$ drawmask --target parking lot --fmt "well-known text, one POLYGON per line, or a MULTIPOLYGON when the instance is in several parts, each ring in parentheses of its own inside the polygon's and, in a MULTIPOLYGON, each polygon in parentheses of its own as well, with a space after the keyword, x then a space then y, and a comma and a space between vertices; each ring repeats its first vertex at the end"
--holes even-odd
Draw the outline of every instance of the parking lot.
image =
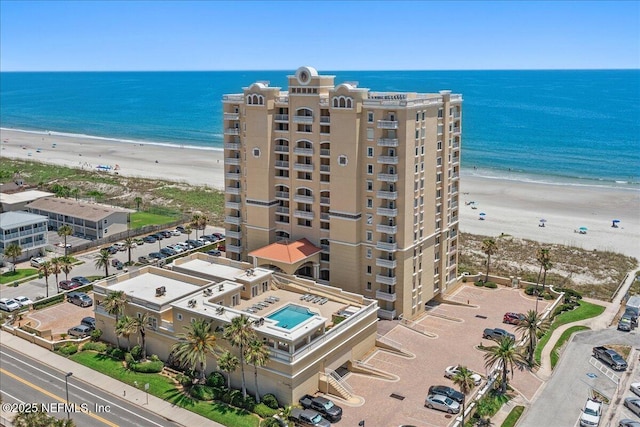
MULTIPOLYGON (((487 371, 484 366, 484 352, 476 348, 479 344, 492 345, 491 341, 481 338, 484 328, 502 328, 517 335, 514 326, 503 324, 502 319, 505 311, 524 312, 535 308, 535 299, 526 295, 522 290, 501 287, 497 289, 478 288, 472 285, 463 285, 448 298, 464 305, 441 304, 431 310, 418 321, 416 327, 421 333, 399 324, 383 336, 400 344, 404 351, 412 353, 415 357, 407 358, 381 350, 376 351, 364 361, 368 365, 397 376, 397 381, 383 380, 351 373, 344 377, 356 394, 364 398, 364 405, 357 407, 347 407, 343 416, 343 425, 358 425, 359 421, 365 420, 366 425, 381 426, 395 426, 405 424, 419 426, 447 426, 455 419, 451 415, 423 407, 429 386, 439 384, 456 387, 451 380, 444 378, 444 371, 447 366, 461 364, 486 377, 487 371), (392 393, 403 398, 391 397, 392 393)), ((543 383, 531 373, 517 371, 509 384, 529 400, 543 383)), ((546 301, 539 301, 538 310, 544 310, 550 303, 546 301)))
MULTIPOLYGON (((42 331, 51 330, 52 335, 57 340, 62 333, 67 333, 68 329, 79 324, 83 317, 94 317, 93 312, 93 306, 82 308, 66 301, 62 303, 36 311, 30 311, 25 318, 31 322, 30 327, 42 331)), ((91 292, 88 296, 93 297, 91 292)))

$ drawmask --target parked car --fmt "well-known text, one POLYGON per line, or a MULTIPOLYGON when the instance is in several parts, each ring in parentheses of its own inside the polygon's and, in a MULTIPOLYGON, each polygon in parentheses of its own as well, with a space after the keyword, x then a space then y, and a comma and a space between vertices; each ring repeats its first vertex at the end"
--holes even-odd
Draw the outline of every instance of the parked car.
POLYGON ((224 244, 220 244, 217 246, 218 250, 223 251, 223 252, 226 251, 226 246, 224 244))
POLYGON ((12 299, 4 298, 0 298, 0 310, 2 310, 10 312, 18 310, 22 307, 19 303, 12 299))
POLYGON ((174 249, 169 247, 165 247, 160 250, 160 253, 163 254, 168 257, 171 256, 175 255, 178 253, 174 249))
POLYGON ((81 292, 72 292, 67 295, 67 300, 72 303, 81 307, 89 307, 93 305, 93 299, 85 293, 81 292))
POLYGON ((126 246, 125 242, 117 242, 111 245, 119 251, 124 251, 127 249, 126 246))
POLYGON ((632 329, 631 319, 629 318, 622 317, 619 321, 617 326, 617 330, 624 331, 631 331, 632 329))
POLYGON ((503 323, 515 325, 519 325, 521 321, 525 319, 525 315, 521 313, 508 312, 504 314, 503 319, 503 323))
POLYGON ((223 240, 225 237, 225 235, 221 233, 212 233, 212 236, 214 236, 216 240, 223 240))
POLYGON ((27 307, 33 304, 33 301, 30 299, 24 296, 16 296, 18 297, 14 297, 13 300, 18 303, 21 307, 27 307))
POLYGON ((58 283, 58 287, 63 290, 69 290, 77 288, 81 286, 81 283, 70 280, 63 280, 58 283))
POLYGON ((580 416, 579 422, 581 427, 590 427, 599 426, 602 413, 602 402, 594 399, 588 398, 580 416))
POLYGON ((92 330, 88 326, 84 325, 79 325, 68 329, 68 335, 74 337, 82 338, 86 337, 90 335, 92 330))
POLYGON ((630 391, 631 391, 635 394, 640 397, 640 382, 635 382, 630 385, 630 391))
POLYGON ((173 248, 176 249, 176 247, 180 247, 183 251, 187 251, 187 250, 191 249, 188 244, 187 244, 183 242, 180 242, 173 245, 173 248))
POLYGON ((110 246, 102 249, 109 251, 108 252, 113 255, 117 253, 120 250, 116 247, 114 246, 110 246))
POLYGON ((189 239, 184 242, 188 244, 193 248, 195 248, 203 246, 203 244, 201 241, 197 240, 189 239))
POLYGON ((38 268, 47 261, 45 258, 41 257, 37 257, 35 258, 31 258, 30 263, 31 266, 34 267, 38 268))
POLYGON ((293 421, 296 426, 311 427, 331 427, 330 422, 325 419, 317 412, 313 410, 309 409, 302 410, 302 409, 295 408, 290 411, 289 418, 293 421))
POLYGON ((640 418, 640 399, 636 397, 629 397, 624 399, 624 406, 626 407, 637 416, 639 416, 640 418))
POLYGON ((425 400, 424 406, 431 409, 435 409, 446 412, 450 414, 455 414, 459 413, 460 409, 460 404, 452 399, 443 395, 435 395, 429 394, 425 400))
POLYGON ((299 401, 303 408, 308 409, 312 409, 317 411, 331 422, 336 422, 341 418, 342 414, 342 408, 334 404, 332 400, 322 397, 315 397, 307 394, 302 397, 299 401))
POLYGON ((138 247, 139 246, 140 246, 144 244, 145 242, 143 238, 135 238, 134 241, 138 247))
POLYGON ((488 339, 499 341, 504 337, 508 337, 514 340, 516 339, 514 334, 510 333, 503 329, 497 328, 486 328, 483 332, 483 338, 488 339))
POLYGON ((143 237, 143 241, 146 243, 155 243, 157 240, 154 236, 150 235, 143 237))
POLYGON ((172 232, 167 230, 166 230, 158 232, 165 238, 169 238, 172 237, 172 232))
POLYGON ((165 255, 159 252, 152 252, 148 254, 148 258, 151 259, 162 259, 166 257, 165 255))
POLYGON ((613 370, 623 371, 627 369, 627 363, 615 350, 602 346, 593 347, 593 357, 605 363, 610 366, 613 370))
POLYGON ((95 330, 96 322, 95 318, 93 317, 84 317, 81 321, 81 325, 89 326, 88 327, 92 329, 90 330, 95 330))
MULTIPOLYGON (((459 371, 459 367, 460 366, 456 365, 454 366, 450 366, 445 369, 445 374, 443 375, 447 378, 453 378, 459 371)), ((479 374, 475 373, 473 373, 471 377, 473 379, 474 383, 477 386, 481 384, 482 378, 479 374)))
POLYGON ((77 282, 83 285, 87 285, 91 283, 91 281, 85 277, 83 276, 76 276, 71 278, 72 281, 77 282))
POLYGON ((181 226, 177 226, 176 229, 176 230, 182 232, 180 233, 185 233, 186 230, 185 227, 181 226))
POLYGON ((210 251, 206 251, 205 253, 212 256, 220 256, 222 255, 221 251, 217 250, 208 250, 210 251))
POLYGON ((153 236, 156 240, 160 240, 164 239, 164 234, 163 234, 159 232, 157 233, 155 233, 150 236, 153 236))
POLYGON ((465 399, 465 395, 454 388, 443 385, 434 385, 429 388, 428 393, 430 395, 443 395, 454 400, 459 403, 463 403, 465 399))
POLYGON ((640 421, 636 421, 629 419, 621 419, 619 422, 618 427, 640 427, 640 421))
POLYGON ((173 230, 172 229, 171 234, 174 236, 180 236, 182 233, 182 231, 177 229, 177 228, 173 230))
POLYGON ((181 253, 184 252, 185 249, 180 245, 176 244, 172 245, 166 247, 169 248, 173 250, 177 253, 181 253))
POLYGON ((139 258, 138 256, 138 262, 142 264, 146 264, 149 263, 149 259, 148 258, 144 256, 140 256, 139 258))

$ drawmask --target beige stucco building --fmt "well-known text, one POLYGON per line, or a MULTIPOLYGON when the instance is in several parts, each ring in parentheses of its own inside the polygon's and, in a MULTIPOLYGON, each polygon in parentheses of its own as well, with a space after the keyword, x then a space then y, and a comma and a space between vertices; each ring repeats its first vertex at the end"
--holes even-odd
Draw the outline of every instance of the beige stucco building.
POLYGON ((456 280, 462 96, 445 91, 429 94, 416 93, 376 92, 347 81, 335 86, 334 76, 320 75, 312 67, 300 67, 294 75, 288 76, 288 91, 269 86, 267 82, 255 82, 241 92, 224 96, 226 256, 317 280, 378 301, 380 318, 415 317, 424 310, 425 303, 447 289, 456 280))

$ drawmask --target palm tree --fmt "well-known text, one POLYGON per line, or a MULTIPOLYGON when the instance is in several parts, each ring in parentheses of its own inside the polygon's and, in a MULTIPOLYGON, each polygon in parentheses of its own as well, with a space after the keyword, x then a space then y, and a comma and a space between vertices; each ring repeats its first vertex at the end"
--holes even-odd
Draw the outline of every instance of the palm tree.
POLYGON ((187 234, 188 239, 190 239, 190 235, 193 231, 190 225, 187 225, 185 228, 185 234, 187 234))
POLYGON ((198 230, 200 226, 201 216, 200 214, 194 214, 192 217, 191 224, 190 224, 195 230, 196 234, 195 238, 198 239, 198 230))
POLYGON ((241 315, 232 319, 231 323, 225 327, 223 335, 231 344, 233 346, 239 347, 240 355, 239 359, 240 361, 242 377, 242 387, 243 397, 246 397, 246 387, 244 370, 245 350, 249 343, 255 339, 255 333, 251 322, 246 316, 241 315))
POLYGON ((119 338, 117 337, 124 336, 127 340, 127 352, 131 351, 130 350, 130 342, 129 338, 131 334, 135 332, 133 325, 133 318, 124 314, 116 323, 115 327, 115 331, 117 338, 118 346, 119 348, 119 338))
POLYGON ((64 272, 65 276, 65 280, 68 280, 68 274, 72 271, 73 267, 71 260, 68 256, 64 256, 59 258, 59 263, 61 271, 64 272))
POLYGON ((134 202, 136 203, 136 210, 139 211, 140 209, 140 205, 142 201, 142 198, 138 196, 134 198, 134 202))
POLYGON ((472 391, 475 386, 475 382, 473 378, 474 372, 470 370, 465 366, 459 366, 458 371, 452 378, 454 384, 458 385, 461 393, 465 394, 465 397, 462 403, 462 420, 464 425, 464 421, 466 406, 466 396, 472 391))
POLYGON ((254 338, 249 344, 246 351, 245 359, 248 364, 252 364, 254 367, 255 391, 255 398, 257 403, 260 403, 258 388, 258 368, 267 364, 270 357, 270 351, 263 341, 254 338))
POLYGON ((5 248, 4 252, 5 256, 12 258, 12 271, 15 272, 16 266, 15 268, 16 260, 22 253, 22 249, 19 245, 15 243, 11 243, 5 248))
POLYGON ((230 374, 236 370, 239 364, 238 358, 229 351, 224 351, 219 357, 217 362, 219 369, 227 373, 227 388, 230 389, 231 387, 231 383, 230 374))
POLYGON ((128 264, 130 265, 132 264, 132 260, 131 253, 132 249, 138 245, 135 242, 134 238, 130 237, 128 237, 124 239, 124 247, 127 249, 128 253, 128 264))
POLYGON ((49 294, 48 281, 49 276, 52 274, 52 266, 50 262, 48 261, 44 261, 38 268, 38 272, 45 278, 46 290, 46 297, 48 298, 49 294))
POLYGON ((75 188, 71 190, 70 195, 74 197, 76 201, 77 201, 79 197, 80 191, 78 188, 75 188))
MULTIPOLYGON (((115 316, 115 328, 118 329, 119 319, 120 315, 122 315, 127 302, 127 296, 125 292, 121 290, 115 291, 109 293, 102 302, 102 306, 107 313, 115 316)), ((116 330, 117 347, 120 348, 119 341, 119 335, 116 330)))
POLYGON ((57 233, 60 236, 64 238, 64 254, 66 257, 68 248, 67 247, 67 236, 71 235, 73 234, 73 230, 71 226, 65 224, 58 228, 57 233))
POLYGON ((61 272, 62 272, 61 267, 61 263, 62 265, 60 258, 53 258, 51 261, 51 274, 54 274, 58 294, 60 291, 58 277, 61 272))
POLYGON ((546 248, 540 248, 537 254, 536 258, 538 262, 539 262, 541 266, 538 278, 538 284, 540 281, 540 272, 544 271, 542 282, 543 286, 542 291, 544 293, 546 285, 546 279, 547 271, 552 268, 550 253, 550 249, 546 248))
POLYGON ((172 350, 176 359, 181 363, 189 366, 200 373, 200 382, 204 384, 206 377, 206 363, 208 354, 215 355, 216 337, 211 327, 211 322, 201 319, 190 323, 188 326, 185 326, 186 332, 178 335, 179 341, 172 346, 172 350))
POLYGON ((528 344, 526 353, 528 362, 530 367, 533 367, 535 363, 534 356, 539 334, 547 331, 549 327, 549 322, 545 318, 544 322, 537 311, 533 310, 529 310, 523 319, 521 319, 516 329, 525 333, 529 336, 528 344))
POLYGON ((137 317, 132 317, 131 325, 132 333, 140 333, 142 344, 142 359, 145 360, 146 358, 146 329, 148 325, 149 321, 149 317, 147 311, 141 315, 137 317))
POLYGON ((496 243, 492 238, 483 240, 481 249, 487 256, 487 260, 486 264, 487 266, 485 278, 485 282, 487 282, 489 276, 491 256, 495 254, 498 248, 496 243))
POLYGON ((112 258, 112 254, 106 249, 102 249, 94 258, 95 262, 94 266, 98 269, 104 268, 105 272, 105 277, 108 277, 108 270, 109 264, 112 258))
POLYGON ((508 382, 508 373, 511 372, 512 379, 515 366, 516 368, 523 369, 528 363, 519 348, 517 348, 515 340, 510 337, 503 337, 497 344, 484 349, 486 353, 484 357, 485 361, 485 367, 490 368, 498 362, 502 368, 502 378, 500 390, 502 394, 506 393, 508 382))
POLYGON ((202 229, 204 235, 204 231, 206 228, 206 226, 209 221, 209 217, 205 214, 201 214, 198 221, 198 228, 202 229))

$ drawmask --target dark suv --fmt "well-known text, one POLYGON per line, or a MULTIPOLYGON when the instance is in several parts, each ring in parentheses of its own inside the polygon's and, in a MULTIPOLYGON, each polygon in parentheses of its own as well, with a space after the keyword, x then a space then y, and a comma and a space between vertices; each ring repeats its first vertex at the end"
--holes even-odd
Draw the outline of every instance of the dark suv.
POLYGON ((451 387, 443 385, 436 385, 430 387, 428 393, 429 395, 433 394, 438 395, 443 395, 452 399, 461 404, 465 401, 465 395, 451 387))
POLYGON ((483 331, 483 338, 488 339, 486 338, 491 339, 499 341, 504 337, 508 337, 515 341, 516 338, 514 334, 508 332, 503 329, 498 328, 490 329, 492 328, 488 328, 483 331))

